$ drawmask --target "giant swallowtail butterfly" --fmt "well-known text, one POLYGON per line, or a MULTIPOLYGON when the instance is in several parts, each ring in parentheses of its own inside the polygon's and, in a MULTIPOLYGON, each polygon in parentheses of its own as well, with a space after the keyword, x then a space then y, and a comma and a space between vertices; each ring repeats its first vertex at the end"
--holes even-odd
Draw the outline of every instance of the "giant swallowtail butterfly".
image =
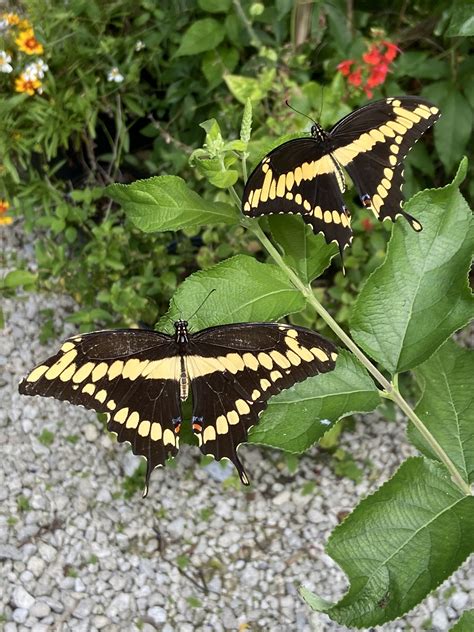
POLYGON ((202 452, 218 459, 227 458, 234 464, 243 484, 249 483, 245 470, 237 455, 237 447, 246 440, 249 428, 256 424, 270 397, 284 389, 311 376, 330 371, 334 368, 337 355, 335 346, 316 333, 300 327, 269 323, 246 323, 212 327, 193 334, 189 334, 186 321, 180 320, 175 323, 175 336, 159 332, 134 329, 100 331, 72 337, 64 342, 59 352, 34 368, 19 385, 20 394, 52 397, 107 414, 109 430, 117 434, 119 442, 130 442, 133 452, 147 458, 146 493, 151 472, 158 466, 164 466, 167 458, 177 454, 182 420, 181 405, 191 392, 193 401, 192 426, 202 452))
POLYGON ((243 214, 257 216, 278 213, 300 213, 305 222, 311 225, 315 233, 321 232, 328 243, 336 241, 341 251, 352 241, 351 217, 343 199, 345 188, 344 167, 354 183, 363 206, 370 208, 379 220, 395 220, 400 214, 406 218, 414 230, 419 231, 423 228, 417 220, 402 210, 403 160, 418 139, 440 116, 438 108, 422 98, 405 96, 380 100, 369 104, 344 117, 327 132, 315 122, 311 129, 311 137, 293 139, 275 148, 257 165, 246 183, 242 201, 243 214))

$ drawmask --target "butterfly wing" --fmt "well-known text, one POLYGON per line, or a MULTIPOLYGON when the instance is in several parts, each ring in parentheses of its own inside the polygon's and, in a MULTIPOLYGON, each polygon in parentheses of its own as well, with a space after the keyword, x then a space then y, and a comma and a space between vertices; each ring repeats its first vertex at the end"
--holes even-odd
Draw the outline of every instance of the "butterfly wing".
POLYGON ((167 458, 176 455, 178 450, 178 435, 181 415, 178 384, 180 362, 176 344, 170 336, 152 331, 125 329, 126 330, 101 331, 70 338, 64 342, 59 352, 36 367, 23 379, 19 386, 20 393, 26 395, 38 395, 67 401, 108 415, 108 429, 116 434, 119 442, 130 442, 134 454, 143 455, 147 460, 147 484, 152 470, 157 466, 164 465, 167 458))
POLYGON ((248 478, 237 454, 237 447, 247 439, 249 429, 256 424, 270 397, 284 389, 311 376, 330 371, 334 368, 337 355, 335 346, 317 334, 304 328, 268 323, 246 323, 209 328, 192 336, 186 361, 193 395, 193 431, 197 436, 202 453, 214 456, 217 460, 228 458, 235 466, 243 483, 248 484, 248 478))
POLYGON ((303 138, 291 140, 279 146, 269 153, 257 166, 249 177, 244 190, 242 202, 242 213, 253 217, 270 214, 296 213, 301 214, 305 222, 312 226, 314 233, 321 232, 328 243, 336 241, 341 250, 350 243, 352 236, 349 211, 345 205, 342 196, 345 186, 343 173, 337 163, 323 147, 322 143, 315 138, 303 138))
POLYGON ((371 208, 377 218, 395 220, 398 215, 404 215, 415 230, 421 230, 421 224, 402 210, 403 160, 415 143, 422 135, 440 116, 439 109, 427 101, 418 97, 396 97, 373 102, 341 119, 329 132, 334 148, 332 155, 346 169, 354 183, 364 206, 371 208))

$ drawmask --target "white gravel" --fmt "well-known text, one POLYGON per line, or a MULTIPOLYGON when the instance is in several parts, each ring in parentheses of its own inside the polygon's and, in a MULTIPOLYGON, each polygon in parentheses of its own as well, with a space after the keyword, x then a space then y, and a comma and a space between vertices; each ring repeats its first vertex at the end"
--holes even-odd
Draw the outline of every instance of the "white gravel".
MULTIPOLYGON (((174 466, 154 471, 148 499, 142 500, 140 493, 125 501, 122 486, 125 475, 133 473, 137 463, 128 446, 119 445, 102 428, 94 413, 53 400, 19 397, 17 383, 32 366, 57 348, 57 342, 39 345, 40 309, 53 308, 58 329, 75 306, 68 297, 23 295, 3 302, 7 325, 0 332, 0 405, 1 461, 0 472, 0 621, 4 631, 117 631, 208 632, 247 629, 251 632, 297 632, 345 630, 324 616, 312 613, 297 595, 298 586, 303 583, 326 598, 338 599, 348 586, 344 575, 324 552, 324 544, 340 513, 348 510, 394 472, 399 464, 414 451, 406 442, 403 420, 388 423, 375 414, 360 417, 354 432, 343 434, 342 447, 350 452, 365 472, 361 484, 333 475, 328 457, 315 448, 302 458, 296 473, 289 472, 281 453, 250 446, 241 449, 253 482, 252 490, 230 487, 221 481, 227 473, 218 466, 200 467, 198 449, 184 446, 174 466), (45 429, 52 433, 52 443, 46 446, 38 438, 45 429), (311 481, 315 488, 305 496, 302 488, 311 481)), ((468 563, 407 617, 379 628, 388 632, 407 630, 447 630, 466 608, 472 607, 474 594, 472 563, 468 563)), ((31 260, 31 248, 17 230, 2 234, 7 257, 17 253, 31 260)), ((64 336, 73 332, 71 326, 64 327, 64 336)))

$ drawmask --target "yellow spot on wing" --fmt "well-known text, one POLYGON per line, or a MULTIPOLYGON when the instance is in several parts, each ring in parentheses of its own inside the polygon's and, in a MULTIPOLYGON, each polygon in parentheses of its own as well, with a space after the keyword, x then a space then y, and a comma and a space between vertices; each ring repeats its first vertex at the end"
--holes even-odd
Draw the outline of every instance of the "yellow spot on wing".
POLYGON ((123 369, 124 363, 124 362, 120 360, 115 360, 111 365, 108 370, 108 380, 112 380, 121 375, 123 369))
POLYGON ((329 358, 327 354, 321 349, 317 347, 313 347, 312 349, 311 347, 311 353, 318 359, 323 362, 325 362, 329 360, 329 358))
POLYGON ((36 381, 43 376, 43 374, 47 371, 49 367, 45 365, 42 365, 37 367, 27 376, 26 381, 30 382, 34 382, 36 381))
MULTIPOLYGON (((204 429, 203 436, 203 442, 205 443, 209 441, 217 439, 216 438, 216 432, 214 427, 209 425, 204 429)), ((168 431, 165 431, 165 435, 166 433, 168 431)))
POLYGON ((303 177, 303 175, 301 167, 298 166, 294 171, 294 176, 296 184, 299 186, 300 183, 303 177))
POLYGON ((270 378, 273 382, 283 377, 282 373, 279 371, 272 371, 270 374, 270 378))
POLYGON ((151 423, 147 420, 142 420, 138 428, 138 434, 143 437, 149 436, 150 428, 151 423))
POLYGON ((80 383, 86 379, 91 373, 95 366, 94 362, 88 362, 81 366, 72 378, 73 383, 80 383))
POLYGON ((278 351, 275 350, 270 352, 270 355, 276 364, 283 368, 288 368, 292 365, 291 364, 287 358, 278 351))
POLYGON ((128 407, 124 407, 126 408, 122 408, 114 415, 113 420, 119 423, 124 423, 128 417, 129 409, 128 407))
POLYGON ((156 422, 152 423, 150 436, 153 441, 158 441, 161 439, 162 435, 162 429, 160 424, 156 422))
POLYGON ((77 364, 73 363, 66 369, 60 374, 59 379, 64 382, 71 380, 71 379, 74 374, 76 370, 76 365, 77 364))
POLYGON ((238 411, 233 410, 229 412, 228 411, 227 417, 228 423, 231 425, 235 425, 239 423, 239 416, 237 412, 238 411))
POLYGON ((245 366, 252 370, 257 370, 259 365, 259 363, 257 359, 253 354, 249 353, 245 353, 242 358, 244 363, 245 363, 245 366))
POLYGON ((327 210, 324 213, 324 222, 327 223, 331 223, 332 221, 332 215, 331 211, 327 210))
POLYGON ((94 393, 96 389, 95 385, 92 383, 87 383, 82 389, 82 393, 89 394, 87 395, 93 396, 94 393))
POLYGON ((61 348, 61 351, 65 353, 75 348, 75 347, 74 343, 68 341, 64 343, 61 348))
POLYGON ((114 400, 109 400, 107 403, 107 408, 112 411, 116 409, 116 404, 114 400))
POLYGON ((216 426, 217 434, 218 434, 222 435, 227 433, 228 431, 228 423, 226 418, 222 415, 220 415, 216 420, 216 426))
POLYGON ((245 400, 241 399, 240 399, 236 401, 236 407, 239 414, 247 414, 250 412, 250 408, 248 404, 245 400))
POLYGON ((260 397, 261 393, 259 390, 255 389, 252 392, 251 397, 253 401, 255 401, 260 397))
POLYGON ((263 365, 266 368, 270 370, 273 366, 273 362, 271 357, 267 354, 263 352, 262 352, 258 354, 258 360, 262 366, 263 365))
POLYGON ((57 361, 49 368, 45 374, 45 378, 51 380, 57 378, 73 361, 77 355, 77 350, 71 350, 66 353, 57 361))
POLYGON ((107 392, 103 389, 102 389, 95 395, 95 399, 99 401, 100 403, 104 403, 107 397, 107 392))
POLYGON ((133 380, 137 379, 148 364, 148 361, 141 361, 137 358, 133 358, 126 361, 122 373, 122 377, 128 379, 133 380))
POLYGON ((103 377, 104 377, 108 370, 108 364, 105 362, 101 362, 93 369, 91 379, 95 382, 99 380, 103 377))
POLYGON ((288 358, 292 365, 298 366, 301 364, 302 360, 293 350, 289 350, 286 354, 288 358))
POLYGON ((140 419, 139 413, 135 411, 133 411, 129 416, 126 422, 126 427, 128 428, 135 429, 137 426, 140 419))
POLYGON ((271 383, 266 379, 261 379, 260 382, 260 386, 263 391, 265 391, 269 388, 271 387, 271 383))
POLYGON ((163 442, 166 446, 170 444, 174 446, 175 444, 175 437, 173 431, 168 428, 164 430, 163 437, 163 442))
POLYGON ((285 183, 286 179, 284 174, 283 174, 279 176, 276 192, 276 193, 278 197, 283 197, 285 193, 285 183))
POLYGON ((290 173, 286 174, 286 189, 290 192, 294 184, 294 176, 293 172, 288 172, 290 173))
POLYGON ((269 194, 270 186, 273 179, 273 175, 271 170, 269 170, 266 174, 264 180, 261 191, 260 200, 263 202, 267 201, 269 194))

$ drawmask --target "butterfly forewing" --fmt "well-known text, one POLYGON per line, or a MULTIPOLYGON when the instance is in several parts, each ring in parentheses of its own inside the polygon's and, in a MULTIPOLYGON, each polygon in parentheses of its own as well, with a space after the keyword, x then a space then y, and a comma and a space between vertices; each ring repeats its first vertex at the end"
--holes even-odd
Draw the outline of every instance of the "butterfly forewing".
POLYGON ((133 452, 147 458, 148 476, 155 467, 163 465, 169 456, 174 456, 178 450, 178 436, 181 413, 178 387, 179 371, 178 348, 172 337, 155 331, 131 330, 100 331, 73 337, 64 342, 59 352, 32 370, 19 386, 20 393, 27 395, 39 395, 67 401, 108 415, 107 429, 117 434, 118 441, 131 443, 133 452))
POLYGON ((187 360, 193 395, 193 428, 203 453, 213 455, 216 459, 227 458, 233 462, 244 484, 248 484, 248 478, 237 454, 238 445, 247 440, 248 430, 256 424, 270 397, 308 377, 332 370, 335 364, 336 350, 333 344, 311 331, 301 328, 282 325, 252 323, 211 328, 193 336, 189 348, 190 354, 187 360))
POLYGON ((439 110, 426 100, 416 97, 396 97, 370 103, 343 118, 326 134, 321 130, 313 137, 290 140, 270 152, 253 171, 246 184, 242 202, 243 213, 253 217, 273 213, 299 213, 316 233, 322 232, 327 242, 336 241, 341 250, 350 243, 352 236, 349 211, 343 203, 344 181, 341 166, 346 169, 354 183, 364 206, 371 208, 379 219, 395 220, 398 215, 404 215, 415 230, 421 230, 420 223, 402 211, 403 159, 418 139, 439 117, 439 110))
POLYGON ((402 211, 403 160, 408 152, 422 135, 440 116, 439 110, 428 101, 415 97, 398 97, 379 101, 368 105, 345 117, 331 129, 330 134, 334 147, 333 154, 340 164, 344 166, 354 183, 364 206, 371 208, 377 218, 395 220, 398 215, 404 215, 415 230, 421 230, 421 225, 416 220, 402 211))

